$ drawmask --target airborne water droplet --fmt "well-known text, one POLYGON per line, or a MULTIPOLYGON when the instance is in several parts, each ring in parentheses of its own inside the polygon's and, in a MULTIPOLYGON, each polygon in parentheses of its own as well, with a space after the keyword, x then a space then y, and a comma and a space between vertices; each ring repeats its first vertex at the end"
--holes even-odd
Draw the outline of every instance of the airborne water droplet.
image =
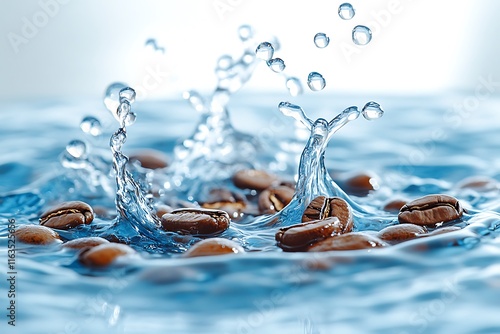
POLYGON ((136 94, 135 90, 129 87, 124 87, 126 88, 121 89, 119 93, 120 101, 121 103, 124 99, 131 103, 135 102, 136 94))
POLYGON ((86 154, 87 150, 87 146, 83 141, 79 140, 73 140, 68 143, 66 147, 66 151, 73 157, 78 159, 83 157, 86 154))
POLYGON ((115 117, 116 118, 118 118, 116 113, 118 107, 120 103, 120 99, 119 94, 121 90, 127 87, 127 85, 123 83, 117 82, 110 84, 107 88, 105 92, 104 103, 106 107, 115 117))
POLYGON ((231 56, 229 55, 223 55, 218 59, 217 64, 217 68, 221 70, 226 70, 230 68, 233 63, 233 60, 231 56))
POLYGON ((359 25, 355 27, 354 26, 352 33, 352 39, 355 44, 360 45, 364 45, 368 44, 371 40, 372 38, 372 34, 371 30, 367 27, 365 26, 359 25))
POLYGON ((102 132, 102 128, 100 122, 97 118, 89 116, 88 116, 84 118, 80 124, 80 128, 81 128, 83 132, 89 134, 93 136, 97 136, 101 134, 102 132))
POLYGON ((274 48, 272 44, 268 42, 262 42, 257 46, 256 50, 256 54, 257 58, 267 61, 271 60, 274 54, 274 48))
POLYGON ((268 67, 273 71, 277 73, 281 72, 285 69, 285 65, 284 61, 280 58, 276 58, 269 60, 267 63, 268 67))
POLYGON ((241 41, 246 41, 253 37, 253 30, 251 26, 249 25, 241 25, 238 30, 238 34, 240 38, 241 41))
POLYGON ((130 112, 126 115, 124 123, 126 127, 134 124, 136 120, 136 114, 134 112, 130 112))
POLYGON ((303 88, 301 83, 299 79, 295 77, 289 77, 286 81, 286 86, 291 96, 297 96, 303 93, 303 88))
POLYGON ((310 89, 314 91, 319 91, 323 89, 325 87, 326 83, 325 79, 323 77, 320 73, 316 72, 312 72, 308 75, 308 79, 307 82, 310 89))
POLYGON ((378 103, 371 101, 367 103, 366 104, 362 109, 362 113, 365 119, 370 120, 378 119, 379 118, 383 116, 384 111, 383 111, 378 103))
POLYGON ((345 20, 349 20, 353 18, 355 14, 355 11, 353 7, 350 3, 344 3, 339 6, 338 13, 341 19, 345 20))
POLYGON ((324 48, 328 46, 330 41, 330 38, 324 33, 317 33, 314 37, 314 42, 317 48, 324 48))

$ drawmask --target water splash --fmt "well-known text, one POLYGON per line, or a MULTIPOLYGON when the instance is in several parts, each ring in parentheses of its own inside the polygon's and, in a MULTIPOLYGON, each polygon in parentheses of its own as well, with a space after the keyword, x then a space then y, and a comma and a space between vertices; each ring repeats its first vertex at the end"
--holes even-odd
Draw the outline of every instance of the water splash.
POLYGON ((344 20, 348 20, 352 19, 355 15, 355 10, 351 4, 349 3, 344 3, 340 5, 338 9, 338 14, 340 18, 344 20))
POLYGON ((319 48, 324 48, 328 46, 330 41, 330 38, 324 33, 317 33, 314 37, 314 44, 319 48))
POLYGON ((368 44, 371 40, 372 38, 372 34, 371 30, 367 27, 362 25, 358 25, 353 28, 352 35, 352 39, 355 44, 360 45, 364 45, 368 44))

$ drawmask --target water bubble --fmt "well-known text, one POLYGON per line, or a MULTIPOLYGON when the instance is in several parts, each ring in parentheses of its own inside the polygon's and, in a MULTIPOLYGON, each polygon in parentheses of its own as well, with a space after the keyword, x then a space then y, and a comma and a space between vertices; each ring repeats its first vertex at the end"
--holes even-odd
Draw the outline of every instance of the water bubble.
POLYGON ((303 88, 301 83, 299 79, 295 77, 288 77, 286 81, 286 87, 287 87, 290 94, 290 95, 295 96, 297 96, 303 93, 303 88))
POLYGON ((274 54, 274 48, 272 44, 268 42, 261 42, 257 47, 255 52, 257 57, 258 58, 267 61, 271 60, 274 54))
POLYGON ((324 33, 317 33, 314 37, 314 42, 317 48, 324 48, 328 46, 330 41, 330 38, 324 33))
POLYGON ((100 121, 96 118, 95 117, 87 116, 81 121, 80 126, 83 132, 89 134, 93 136, 97 136, 101 134, 102 133, 102 129, 100 121))
POLYGON ((267 63, 268 67, 273 71, 277 73, 281 72, 285 69, 285 65, 284 61, 280 58, 276 58, 269 60, 267 63))
POLYGON ((119 82, 115 82, 115 83, 110 84, 107 88, 105 92, 104 103, 107 109, 116 117, 117 117, 116 112, 118 107, 120 103, 119 98, 119 94, 121 90, 127 87, 127 85, 123 83, 119 82))
POLYGON ((355 44, 360 45, 364 45, 368 44, 371 40, 372 38, 372 34, 371 30, 367 27, 365 26, 359 25, 355 27, 354 26, 352 33, 352 39, 355 44))
POLYGON ((122 100, 126 100, 131 103, 135 102, 136 94, 135 90, 129 87, 126 87, 119 91, 120 102, 124 101, 122 100))
POLYGON ((349 20, 353 18, 355 14, 355 10, 351 4, 349 3, 344 3, 339 6, 338 13, 341 19, 345 20, 349 20))
POLYGON ((68 143, 66 147, 66 151, 73 157, 78 159, 83 157, 86 154, 87 150, 87 146, 84 141, 78 140, 73 140, 68 143))
POLYGON ((367 103, 366 103, 362 110, 362 113, 365 119, 370 120, 378 119, 379 118, 383 116, 384 111, 383 111, 378 103, 371 101, 367 103))
POLYGON ((250 25, 243 25, 239 27, 238 32, 239 37, 242 42, 246 41, 253 37, 254 34, 253 29, 250 25))
POLYGON ((233 58, 229 55, 223 55, 218 59, 217 64, 217 68, 221 70, 226 70, 230 68, 233 63, 233 58))
POLYGON ((312 91, 319 91, 323 89, 325 87, 326 83, 325 79, 323 77, 320 73, 316 72, 311 72, 308 76, 307 82, 309 87, 312 91))

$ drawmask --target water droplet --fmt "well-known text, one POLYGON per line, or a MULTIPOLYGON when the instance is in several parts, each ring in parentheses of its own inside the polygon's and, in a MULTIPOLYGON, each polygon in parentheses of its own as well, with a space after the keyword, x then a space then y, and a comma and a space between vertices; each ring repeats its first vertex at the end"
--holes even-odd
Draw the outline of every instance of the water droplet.
POLYGON ((135 90, 129 87, 126 87, 119 91, 120 102, 123 102, 121 101, 125 100, 129 102, 132 103, 134 102, 136 97, 136 93, 135 90))
POLYGON ((312 91, 319 91, 323 89, 325 87, 326 83, 325 79, 323 77, 320 73, 316 72, 311 72, 308 76, 307 82, 309 87, 312 91))
POLYGON ((256 54, 257 58, 267 61, 271 60, 274 54, 274 48, 272 44, 268 42, 262 42, 257 46, 256 50, 256 54))
POLYGON ((123 83, 117 82, 110 84, 107 88, 105 92, 104 103, 107 109, 118 119, 116 112, 118 107, 120 103, 119 98, 119 94, 122 89, 127 87, 127 85, 123 83))
POLYGON ((285 69, 285 65, 284 61, 280 58, 276 58, 269 60, 267 63, 268 67, 273 71, 277 73, 281 72, 285 69))
POLYGON ((242 61, 247 65, 253 63, 256 57, 254 53, 247 51, 246 51, 242 57, 242 61))
POLYGON ((87 146, 84 141, 78 140, 73 140, 68 143, 66 147, 66 151, 73 157, 78 159, 83 157, 86 154, 87 150, 87 146))
POLYGON ((231 56, 229 55, 223 55, 218 59, 217 64, 217 68, 221 70, 226 70, 230 68, 233 63, 233 60, 231 56))
POLYGON ((345 20, 349 20, 353 18, 355 14, 355 10, 351 4, 349 3, 344 3, 339 6, 338 13, 341 19, 345 20))
POLYGON ((157 43, 156 39, 152 38, 148 38, 150 39, 146 40, 145 45, 147 47, 151 47, 153 51, 160 52, 163 54, 165 53, 165 49, 164 47, 160 47, 157 43))
POLYGON ((328 46, 330 41, 330 38, 324 33, 317 33, 314 37, 314 42, 317 48, 324 48, 328 46))
POLYGON ((371 101, 367 103, 366 104, 362 109, 362 113, 365 119, 370 120, 378 119, 379 118, 383 116, 384 111, 383 111, 378 103, 371 101))
POLYGON ((129 126, 134 124, 136 120, 136 114, 133 112, 129 112, 126 116, 124 122, 125 126, 129 126))
POLYGON ((80 126, 83 132, 89 134, 93 136, 97 136, 101 134, 102 133, 102 129, 100 121, 96 118, 95 117, 87 116, 81 121, 80 126))
POLYGON ((350 121, 356 120, 359 117, 360 113, 360 112, 356 106, 353 106, 346 108, 342 113, 343 116, 348 117, 346 118, 350 121))
POLYGON ((364 45, 368 44, 371 40, 372 38, 372 34, 371 30, 367 27, 365 26, 359 25, 355 27, 354 26, 352 33, 352 39, 355 44, 360 45, 364 45))
POLYGON ((187 100, 188 100, 195 110, 200 112, 204 110, 205 108, 205 102, 203 98, 198 92, 194 91, 188 91, 184 92, 183 97, 183 98, 187 100))
POLYGON ((290 94, 290 95, 295 96, 297 96, 303 93, 303 88, 301 83, 299 79, 295 77, 289 77, 286 81, 286 87, 287 87, 290 94))
POLYGON ((239 27, 238 32, 239 37, 242 42, 246 41, 253 37, 254 33, 253 32, 253 28, 249 25, 243 25, 239 27))

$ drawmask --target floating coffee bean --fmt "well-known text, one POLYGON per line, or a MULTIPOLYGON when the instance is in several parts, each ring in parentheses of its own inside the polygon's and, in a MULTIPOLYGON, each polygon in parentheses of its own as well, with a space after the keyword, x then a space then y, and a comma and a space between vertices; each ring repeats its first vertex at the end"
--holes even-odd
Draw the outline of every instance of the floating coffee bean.
POLYGON ((166 155, 162 152, 157 150, 149 149, 144 149, 134 153, 129 156, 130 161, 139 161, 143 168, 152 169, 159 169, 164 168, 168 166, 168 159, 166 155))
POLYGON ((83 238, 74 239, 63 244, 64 249, 65 248, 76 249, 80 249, 91 248, 97 246, 101 244, 105 244, 109 243, 109 241, 103 238, 99 237, 85 237, 83 238))
POLYGON ((113 243, 105 243, 100 245, 99 245, 82 252, 79 256, 79 259, 84 265, 92 267, 102 267, 110 265, 113 262, 119 257, 123 256, 132 255, 136 253, 132 248, 126 245, 113 243))
POLYGON ((354 232, 343 234, 325 239, 314 244, 307 249, 307 251, 312 252, 321 252, 337 250, 354 250, 365 249, 378 248, 388 246, 385 242, 381 240, 377 237, 366 233, 358 232, 354 232))
POLYGON ((264 214, 270 214, 278 212, 282 210, 285 206, 289 204, 292 199, 295 191, 291 188, 286 186, 279 186, 277 187, 272 187, 265 190, 259 195, 258 202, 260 212, 264 214))
POLYGON ((40 218, 40 224, 44 226, 59 229, 69 229, 84 224, 90 224, 93 220, 94 216, 92 208, 86 203, 79 201, 71 201, 62 203, 44 212, 40 218))
POLYGON ((58 233, 47 227, 38 225, 23 225, 16 229, 14 233, 17 241, 23 243, 35 245, 47 245, 56 242, 60 242, 60 238, 58 233))
POLYGON ((408 223, 420 225, 432 226, 437 224, 454 220, 460 218, 463 214, 463 210, 460 203, 456 198, 446 195, 428 195, 410 202, 406 204, 402 207, 398 216, 399 223, 408 223))
POLYGON ((202 209, 194 209, 186 208, 184 209, 178 209, 166 214, 161 217, 161 223, 164 230, 181 234, 185 234, 197 236, 210 236, 219 234, 226 230, 229 227, 230 221, 229 215, 225 212, 220 210, 202 209))
POLYGON ((378 179, 376 176, 365 173, 361 173, 359 174, 353 175, 341 181, 347 193, 352 194, 358 196, 367 196, 370 192, 379 188, 379 184, 378 179))
POLYGON ((226 212, 233 218, 237 218, 241 212, 245 209, 247 204, 245 198, 238 194, 234 193, 227 189, 212 189, 209 194, 209 198, 202 203, 202 207, 208 209, 214 209, 221 210, 226 212))
POLYGON ((226 239, 222 238, 209 238, 196 243, 189 250, 182 255, 185 257, 195 257, 204 256, 221 255, 228 254, 243 253, 244 249, 237 243, 231 240, 226 239))
POLYGON ((275 238, 277 242, 277 245, 285 251, 302 251, 310 245, 320 240, 342 233, 343 229, 343 226, 337 217, 328 217, 328 218, 295 225, 284 228, 282 228, 276 233, 275 238))
POLYGON ((251 189, 259 191, 265 190, 279 181, 278 176, 270 174, 262 170, 257 170, 249 169, 239 171, 234 174, 232 179, 235 186, 242 189, 251 189))
POLYGON ((466 178, 457 184, 457 188, 462 189, 469 189, 474 190, 478 192, 486 192, 500 189, 500 185, 499 182, 492 178, 484 176, 474 176, 466 178))
POLYGON ((413 224, 400 224, 398 225, 390 226, 383 229, 378 233, 378 237, 383 240, 390 243, 397 243, 417 238, 418 237, 427 233, 427 229, 425 227, 413 224))
POLYGON ((302 221, 306 222, 314 220, 319 220, 334 216, 339 218, 340 222, 343 227, 342 233, 344 233, 352 231, 353 225, 353 220, 352 211, 348 203, 340 197, 327 198, 324 196, 320 196, 313 199, 303 213, 302 221))
POLYGON ((392 213, 399 213, 400 209, 407 203, 407 201, 400 199, 393 199, 385 204, 383 208, 384 211, 392 213))

